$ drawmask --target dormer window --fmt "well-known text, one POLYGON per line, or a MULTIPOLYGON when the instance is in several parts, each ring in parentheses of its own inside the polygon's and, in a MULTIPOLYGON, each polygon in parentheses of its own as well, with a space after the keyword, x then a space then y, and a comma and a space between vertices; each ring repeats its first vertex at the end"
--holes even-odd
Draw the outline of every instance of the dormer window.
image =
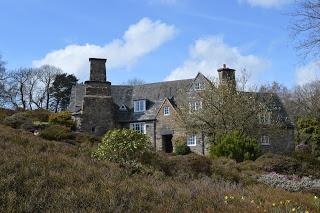
POLYGON ((203 82, 195 82, 194 86, 194 90, 203 90, 204 89, 204 85, 203 82))
POLYGON ((138 101, 134 101, 134 112, 142 112, 146 111, 146 100, 136 100, 138 101))

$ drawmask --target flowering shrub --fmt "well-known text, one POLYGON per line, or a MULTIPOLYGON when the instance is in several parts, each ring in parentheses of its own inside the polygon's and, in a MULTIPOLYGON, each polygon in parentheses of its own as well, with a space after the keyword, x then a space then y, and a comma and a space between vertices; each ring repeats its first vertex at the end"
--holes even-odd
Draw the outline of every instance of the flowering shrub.
MULTIPOLYGON (((251 207, 252 209, 256 209, 256 212, 294 212, 305 213, 309 213, 308 209, 304 204, 295 202, 289 199, 271 202, 271 203, 259 198, 251 199, 250 198, 245 196, 229 195, 225 195, 224 198, 224 202, 226 206, 231 205, 238 205, 242 203, 249 202, 250 202, 251 207)), ((319 200, 317 196, 314 196, 313 201, 314 199, 314 206, 316 210, 320 210, 318 206, 318 204, 319 200)))
POLYGON ((92 153, 92 157, 100 160, 104 160, 106 159, 115 162, 123 164, 133 164, 139 160, 140 160, 141 156, 150 150, 150 142, 146 135, 142 134, 130 129, 116 129, 107 132, 105 136, 103 137, 102 142, 96 150, 92 153))
POLYGON ((222 157, 222 156, 233 159, 239 162, 246 160, 255 160, 260 154, 260 147, 256 140, 245 135, 241 134, 238 132, 232 132, 234 133, 223 135, 216 143, 214 142, 210 147, 210 153, 211 157, 215 158, 218 157, 222 157))
POLYGON ((311 150, 310 146, 306 144, 300 143, 302 144, 298 144, 295 148, 297 152, 300 152, 309 153, 311 150))
POLYGON ((54 124, 62 125, 73 128, 75 127, 75 122, 72 120, 71 113, 66 111, 64 112, 54 113, 50 114, 49 119, 49 123, 54 124))
POLYGON ((290 175, 292 176, 286 175, 281 175, 274 172, 270 173, 262 176, 258 178, 258 181, 274 187, 282 188, 286 190, 291 191, 312 190, 320 190, 320 179, 318 179, 312 180, 312 179, 308 177, 304 177, 300 178, 298 176, 290 175))

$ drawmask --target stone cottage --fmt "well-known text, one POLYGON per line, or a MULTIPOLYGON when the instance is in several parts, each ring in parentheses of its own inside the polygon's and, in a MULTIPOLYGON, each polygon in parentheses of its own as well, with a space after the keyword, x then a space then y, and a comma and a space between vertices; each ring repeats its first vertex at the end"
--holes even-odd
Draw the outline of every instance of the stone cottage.
MULTIPOLYGON (((90 58, 90 80, 83 84, 79 84, 73 87, 71 97, 69 109, 77 122, 80 131, 89 132, 98 135, 102 135, 107 131, 116 128, 130 128, 149 136, 155 150, 160 151, 164 151, 169 153, 174 150, 174 145, 173 141, 177 138, 182 136, 186 138, 186 142, 193 152, 203 155, 207 154, 206 136, 201 133, 188 135, 185 130, 177 125, 179 117, 178 106, 179 108, 179 94, 183 92, 190 95, 194 91, 202 90, 206 84, 210 82, 203 74, 199 73, 192 79, 162 82, 139 85, 113 85, 107 80, 106 71, 106 59, 90 58)), ((289 152, 293 146, 293 129, 288 125, 276 134, 269 134, 267 129, 260 135, 260 142, 264 149, 277 153, 289 152)), ((235 70, 225 67, 218 69, 220 82, 235 85, 235 70)), ((277 102, 283 117, 287 116, 279 99, 277 102)), ((196 110, 199 106, 199 102, 194 102, 191 107, 196 110)), ((270 118, 266 117, 265 121, 270 123, 270 118)))

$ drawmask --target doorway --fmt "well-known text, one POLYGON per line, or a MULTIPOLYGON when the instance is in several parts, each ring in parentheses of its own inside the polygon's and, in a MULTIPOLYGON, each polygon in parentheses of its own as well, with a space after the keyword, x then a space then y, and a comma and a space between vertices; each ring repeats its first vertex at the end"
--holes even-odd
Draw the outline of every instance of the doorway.
POLYGON ((162 135, 162 143, 163 151, 165 151, 167 153, 171 153, 173 152, 173 148, 172 139, 173 135, 171 134, 167 135, 162 135))

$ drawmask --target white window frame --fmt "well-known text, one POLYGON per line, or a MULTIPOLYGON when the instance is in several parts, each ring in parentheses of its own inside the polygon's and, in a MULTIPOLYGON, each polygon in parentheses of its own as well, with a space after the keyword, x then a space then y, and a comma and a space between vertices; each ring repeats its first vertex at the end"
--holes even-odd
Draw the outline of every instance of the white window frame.
POLYGON ((142 112, 146 111, 146 100, 138 100, 134 101, 133 106, 134 104, 134 112, 142 112))
POLYGON ((189 102, 189 109, 190 113, 195 112, 201 109, 202 109, 202 102, 200 101, 191 101, 193 102, 189 102))
POLYGON ((204 90, 204 83, 202 82, 195 82, 194 86, 194 90, 198 90, 196 91, 200 90, 204 90))
POLYGON ((138 122, 134 123, 130 123, 130 129, 131 129, 143 134, 146 134, 146 124, 143 122, 138 122))
POLYGON ((170 107, 168 106, 164 106, 163 110, 164 116, 169 116, 170 114, 170 107))
POLYGON ((270 125, 271 123, 271 113, 269 112, 263 112, 265 113, 260 113, 259 116, 259 123, 265 125, 270 125))
POLYGON ((260 145, 266 146, 270 146, 270 137, 266 135, 262 135, 260 138, 260 145))
POLYGON ((196 134, 193 133, 193 134, 188 137, 187 140, 187 146, 196 146, 197 144, 197 139, 196 134))

